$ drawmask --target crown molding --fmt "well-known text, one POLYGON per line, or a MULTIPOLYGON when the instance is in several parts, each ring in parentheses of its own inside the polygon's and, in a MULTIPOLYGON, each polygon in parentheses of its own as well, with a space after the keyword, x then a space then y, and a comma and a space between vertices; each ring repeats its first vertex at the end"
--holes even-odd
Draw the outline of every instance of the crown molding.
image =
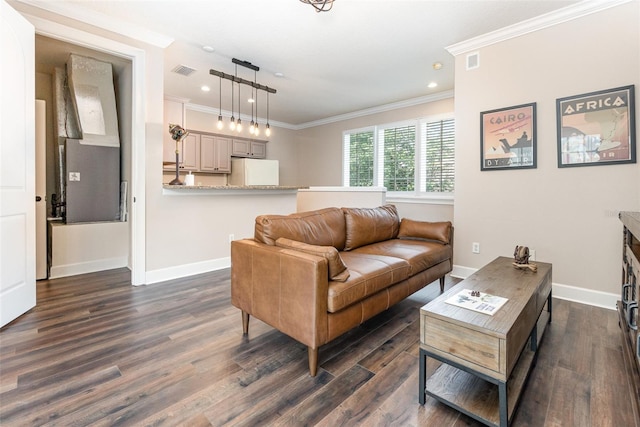
POLYGON ((174 39, 168 36, 140 27, 126 23, 120 22, 101 13, 93 12, 77 6, 72 6, 63 2, 36 0, 16 0, 17 2, 72 19, 109 31, 164 49, 173 43, 174 39))
MULTIPOLYGON (((223 109, 216 108, 193 103, 185 102, 184 105, 186 109, 199 112, 211 114, 217 116, 221 114, 224 118, 229 118, 236 113, 223 109)), ((293 125, 288 123, 276 121, 270 119, 269 122, 270 126, 292 130, 298 130, 296 125, 293 125)), ((247 120, 251 120, 251 116, 245 114, 241 114, 238 118, 240 118, 248 124, 247 120)), ((266 118, 253 117, 261 120, 260 127, 266 125, 266 118)), ((165 99, 169 99, 166 96, 165 99)))
MULTIPOLYGON (((383 112, 395 110, 445 99, 454 98, 454 90, 450 90, 434 94, 383 105, 330 117, 296 125, 288 123, 269 120, 270 126, 293 130, 300 130, 313 127, 342 121, 361 117, 383 112)), ((218 115, 220 110, 212 107, 189 103, 185 103, 185 109, 218 115)), ((230 117, 233 113, 223 109, 221 114, 225 117, 230 117)), ((250 117, 241 116, 243 120, 250 117)), ((266 122, 264 118, 261 119, 266 122)))
POLYGON ((446 50, 454 56, 482 48, 490 45, 533 32, 569 21, 610 8, 615 7, 635 0, 589 0, 580 2, 534 18, 520 22, 486 34, 455 44, 446 47, 446 50))
POLYGON ((370 115, 399 109, 427 103, 455 97, 453 89, 433 94, 409 99, 352 112, 339 115, 333 116, 318 120, 304 123, 296 126, 296 130, 304 129, 313 127, 366 116, 370 115))

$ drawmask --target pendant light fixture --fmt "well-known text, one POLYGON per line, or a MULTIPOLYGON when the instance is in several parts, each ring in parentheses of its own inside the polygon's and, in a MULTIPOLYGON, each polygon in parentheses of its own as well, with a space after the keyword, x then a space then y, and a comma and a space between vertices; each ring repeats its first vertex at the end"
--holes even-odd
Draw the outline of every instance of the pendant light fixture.
POLYGON ((268 138, 271 134, 270 126, 269 121, 269 92, 267 92, 267 119, 265 133, 265 134, 268 138))
POLYGON ((232 80, 231 84, 232 102, 231 111, 232 113, 230 121, 230 128, 232 131, 235 130, 236 124, 235 125, 234 108, 234 90, 233 86, 234 82, 232 80))
POLYGON ((254 90, 252 87, 252 96, 250 100, 249 101, 251 104, 251 121, 249 131, 252 136, 255 132, 255 128, 254 130, 255 125, 254 118, 254 110, 255 98, 253 94, 254 90))
POLYGON ((320 12, 327 11, 331 10, 334 0, 300 0, 301 2, 312 5, 316 10, 316 12, 320 12))
MULTIPOLYGON (((252 86, 252 95, 249 101, 251 104, 252 110, 252 119, 250 125, 250 133, 252 136, 255 132, 254 111, 255 98, 254 93, 254 89, 256 93, 257 96, 257 90, 255 90, 255 86, 252 86)), ((257 73, 255 69, 254 72, 254 85, 257 84, 257 73)))
MULTIPOLYGON (((255 100, 256 112, 256 118, 254 130, 254 134, 256 137, 259 136, 258 114, 258 96, 256 96, 255 100)), ((255 94, 257 95, 259 94, 255 94)))
POLYGON ((236 130, 238 133, 242 132, 242 128, 241 113, 240 109, 241 107, 242 101, 241 101, 240 84, 238 84, 238 118, 237 123, 236 130))
POLYGON ((219 114, 218 118, 217 127, 219 130, 223 128, 223 123, 221 107, 221 95, 222 97, 221 90, 221 82, 222 78, 220 76, 219 81, 219 114))
POLYGON ((242 132, 241 107, 241 92, 240 85, 244 84, 252 87, 252 96, 249 102, 253 100, 252 107, 252 120, 250 128, 250 132, 255 135, 259 135, 258 103, 257 102, 260 90, 267 92, 267 122, 266 127, 267 136, 271 134, 269 122, 269 93, 278 93, 275 89, 257 83, 257 72, 260 68, 248 62, 233 58, 232 61, 235 65, 235 74, 233 75, 212 69, 210 69, 210 74, 220 77, 218 129, 223 127, 221 100, 221 79, 231 80, 231 92, 232 98, 231 115, 229 127, 232 131, 242 132), (239 65, 254 70, 254 81, 245 80, 237 75, 237 65, 239 65), (238 84, 238 119, 236 123, 234 112, 235 102, 235 91, 234 84, 238 84), (255 122, 254 119, 254 108, 253 104, 255 104, 255 122), (255 89, 255 97, 253 92, 255 89))

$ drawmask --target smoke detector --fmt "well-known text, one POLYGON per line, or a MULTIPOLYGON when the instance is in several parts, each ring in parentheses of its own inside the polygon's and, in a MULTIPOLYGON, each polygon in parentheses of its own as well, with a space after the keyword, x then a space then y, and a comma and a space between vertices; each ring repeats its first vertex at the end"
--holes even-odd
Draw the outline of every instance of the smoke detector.
POLYGON ((188 76, 190 75, 196 71, 196 69, 190 67, 185 65, 179 65, 171 69, 173 70, 171 71, 184 76, 188 76))

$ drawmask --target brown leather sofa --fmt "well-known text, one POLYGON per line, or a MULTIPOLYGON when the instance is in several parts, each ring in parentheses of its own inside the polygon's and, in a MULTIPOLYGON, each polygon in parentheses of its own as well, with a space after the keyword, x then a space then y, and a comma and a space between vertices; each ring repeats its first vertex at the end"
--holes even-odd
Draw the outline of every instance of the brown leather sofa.
POLYGON ((263 215, 256 218, 254 239, 234 240, 231 245, 231 303, 242 311, 243 332, 248 334, 249 316, 254 316, 291 337, 308 346, 309 366, 311 376, 316 376, 318 364, 318 348, 436 280, 440 278, 440 291, 444 289, 444 276, 453 269, 453 228, 450 222, 425 222, 400 219, 393 204, 375 208, 329 208, 285 216, 279 215, 263 215))

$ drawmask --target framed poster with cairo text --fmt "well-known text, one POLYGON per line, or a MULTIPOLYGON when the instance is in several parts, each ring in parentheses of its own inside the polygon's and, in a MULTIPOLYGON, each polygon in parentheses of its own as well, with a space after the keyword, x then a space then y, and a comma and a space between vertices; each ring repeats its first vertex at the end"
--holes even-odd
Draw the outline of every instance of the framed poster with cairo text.
POLYGON ((532 168, 536 168, 536 103, 531 103, 511 107, 482 112, 480 113, 481 133, 481 171, 532 168))
POLYGON ((634 85, 557 99, 556 103, 557 125, 557 145, 558 167, 568 167, 636 163, 636 149, 634 95, 634 85))

